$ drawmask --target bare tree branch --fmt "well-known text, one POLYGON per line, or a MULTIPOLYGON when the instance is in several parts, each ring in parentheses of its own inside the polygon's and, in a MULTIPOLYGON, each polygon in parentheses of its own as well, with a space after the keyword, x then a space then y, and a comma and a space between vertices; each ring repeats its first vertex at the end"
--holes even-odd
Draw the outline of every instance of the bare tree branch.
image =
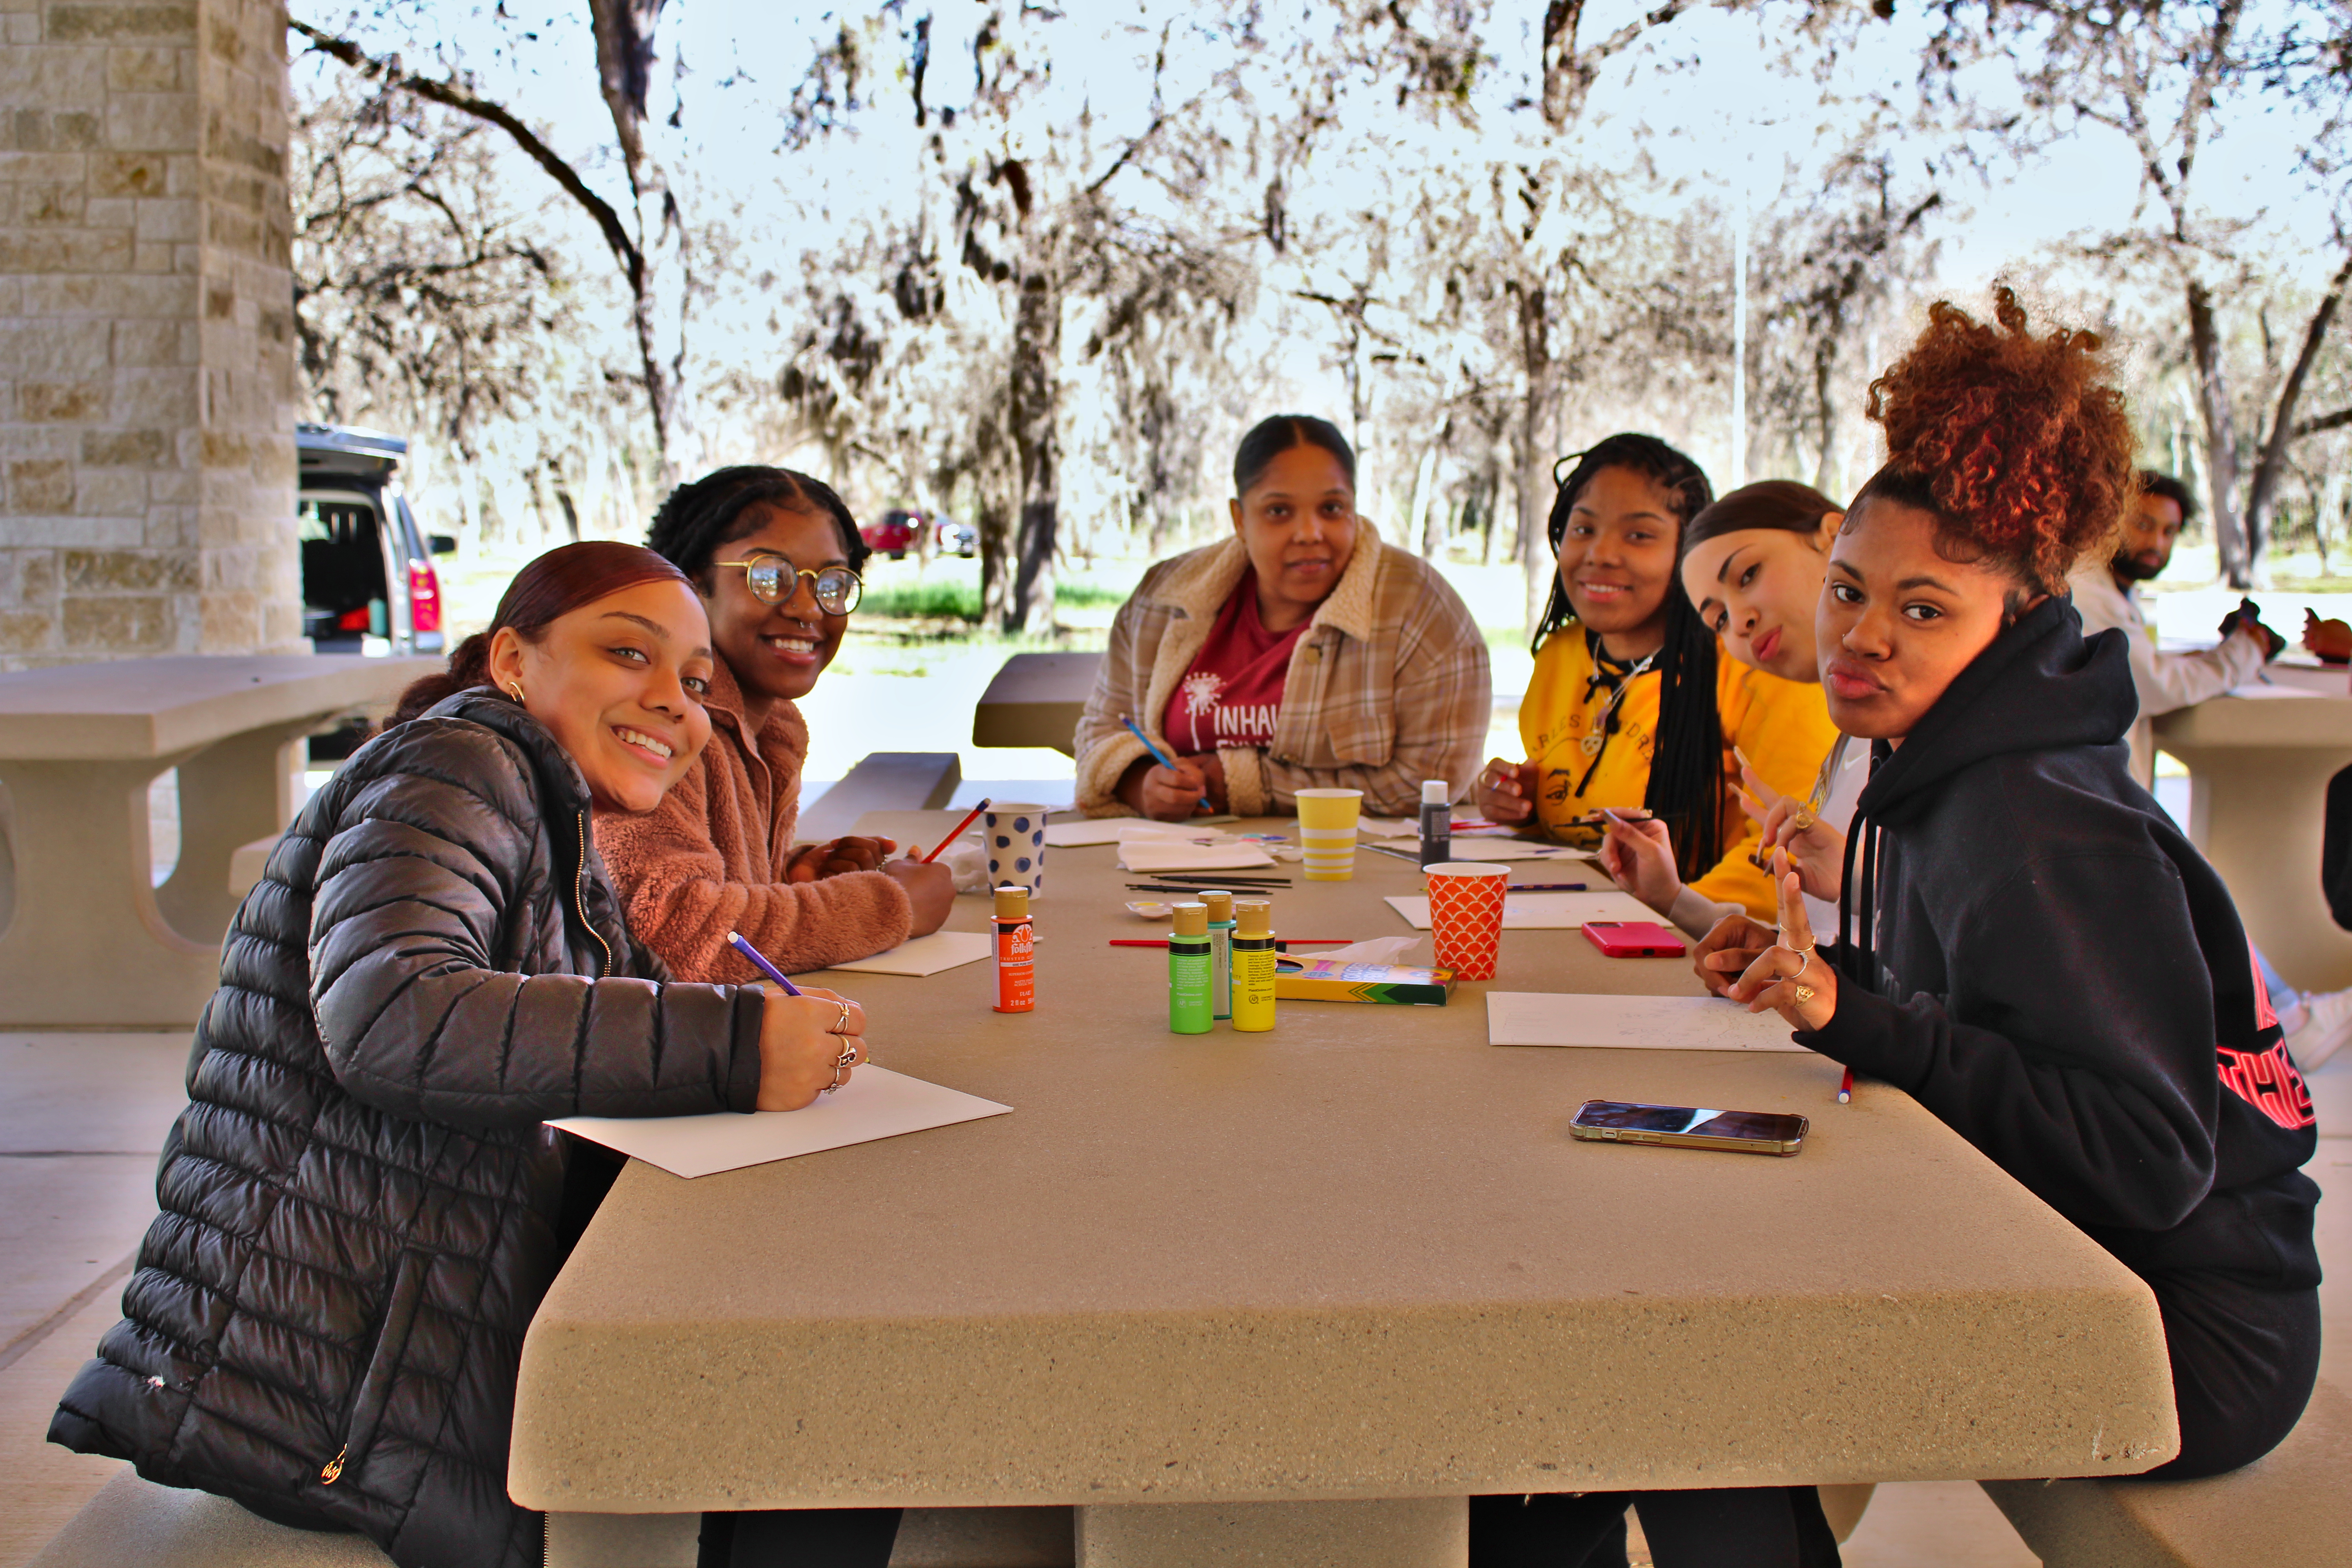
POLYGON ((313 47, 366 77, 499 127, 590 216, 629 278, 633 289, 642 289, 645 271, 644 257, 613 207, 592 191, 568 163, 507 109, 452 81, 436 80, 403 71, 396 61, 375 58, 351 41, 334 37, 291 16, 288 26, 303 36, 313 47))
POLYGON ((2292 428, 2292 437, 2298 439, 2352 426, 2352 408, 2344 408, 2297 422, 2292 428))

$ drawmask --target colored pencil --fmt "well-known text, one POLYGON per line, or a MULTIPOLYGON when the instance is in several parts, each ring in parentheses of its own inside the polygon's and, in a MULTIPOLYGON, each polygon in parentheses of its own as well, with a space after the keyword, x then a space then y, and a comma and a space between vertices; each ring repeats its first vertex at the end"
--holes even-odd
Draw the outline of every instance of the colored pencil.
POLYGON ((777 968, 738 933, 730 931, 727 939, 730 945, 777 984, 787 994, 797 996, 802 994, 801 991, 777 968))
POLYGON ((1289 886, 1291 879, 1282 876, 1250 874, 1225 875, 1207 873, 1179 873, 1151 874, 1160 880, 1215 888, 1228 883, 1289 886))
POLYGON ((1507 884, 1506 892, 1563 891, 1589 891, 1589 884, 1582 882, 1552 884, 1507 884))
POLYGON ((1844 1068, 1837 1098, 1840 1103, 1848 1103, 1851 1100, 1853 1084, 1853 1068, 1849 1066, 1844 1068))
POLYGON ((922 858, 920 863, 929 864, 959 837, 992 804, 989 798, 983 797, 936 847, 922 858))
MULTIPOLYGON (((1174 772, 1177 764, 1150 740, 1149 736, 1137 725, 1130 716, 1121 715, 1121 722, 1145 748, 1159 764, 1174 772)), ((1205 793, 1200 798, 1200 805, 1214 812, 1213 804, 1205 793)))

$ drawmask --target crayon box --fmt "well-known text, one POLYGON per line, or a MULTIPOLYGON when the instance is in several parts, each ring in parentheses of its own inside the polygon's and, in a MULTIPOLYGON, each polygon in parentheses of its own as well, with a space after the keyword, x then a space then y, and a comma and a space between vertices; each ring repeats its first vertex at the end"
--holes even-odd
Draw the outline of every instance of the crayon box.
POLYGON ((1297 957, 1286 953, 1277 955, 1276 984, 1276 1000, 1309 1000, 1438 1005, 1447 1005, 1456 972, 1449 968, 1420 968, 1297 957))

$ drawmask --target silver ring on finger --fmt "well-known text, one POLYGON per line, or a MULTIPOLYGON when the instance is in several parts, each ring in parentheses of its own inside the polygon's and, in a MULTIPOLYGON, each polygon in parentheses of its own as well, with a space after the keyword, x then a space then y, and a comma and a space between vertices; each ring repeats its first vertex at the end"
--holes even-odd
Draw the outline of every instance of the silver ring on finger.
POLYGON ((836 1035, 843 1035, 846 1033, 852 1009, 851 1004, 841 1000, 838 1004, 840 1011, 834 1024, 827 1026, 826 1032, 836 1035))
POLYGON ((1800 957, 1800 968, 1783 979, 1790 987, 1791 993, 1800 1005, 1811 1002, 1817 993, 1814 987, 1801 984, 1801 979, 1812 961, 1813 946, 1809 946, 1802 951, 1782 945, 1780 950, 1800 957))

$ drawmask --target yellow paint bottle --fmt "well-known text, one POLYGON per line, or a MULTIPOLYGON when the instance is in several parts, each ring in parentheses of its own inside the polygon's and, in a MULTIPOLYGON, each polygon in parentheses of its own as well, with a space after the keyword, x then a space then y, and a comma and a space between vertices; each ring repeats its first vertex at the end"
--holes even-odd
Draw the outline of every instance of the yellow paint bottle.
POLYGON ((1276 938, 1271 930, 1269 900, 1239 898, 1234 904, 1236 929, 1232 938, 1232 1027, 1239 1032, 1264 1032, 1272 1030, 1276 1023, 1276 938))

